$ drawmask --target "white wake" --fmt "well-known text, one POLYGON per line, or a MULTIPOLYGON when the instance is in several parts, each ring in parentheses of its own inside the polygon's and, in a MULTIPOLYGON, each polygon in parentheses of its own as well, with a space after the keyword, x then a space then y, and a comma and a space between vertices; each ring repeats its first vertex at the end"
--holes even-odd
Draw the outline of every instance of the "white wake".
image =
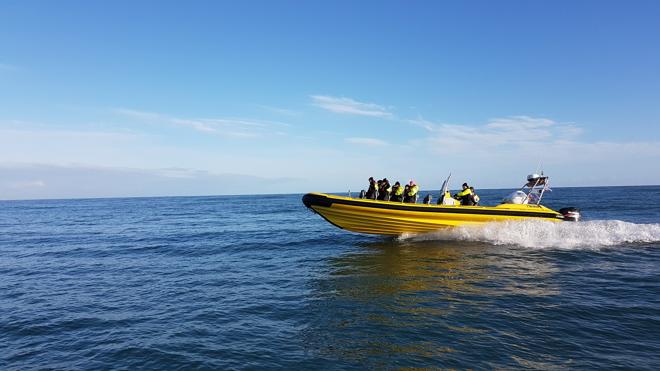
POLYGON ((531 221, 525 221, 488 223, 480 226, 466 226, 429 233, 421 234, 403 234, 398 239, 402 241, 429 241, 433 240, 448 241, 470 241, 490 243, 496 245, 514 245, 531 248, 563 248, 567 249, 580 248, 596 248, 634 243, 645 243, 660 242, 660 224, 638 224, 615 220, 590 221, 573 223, 568 222, 531 221))

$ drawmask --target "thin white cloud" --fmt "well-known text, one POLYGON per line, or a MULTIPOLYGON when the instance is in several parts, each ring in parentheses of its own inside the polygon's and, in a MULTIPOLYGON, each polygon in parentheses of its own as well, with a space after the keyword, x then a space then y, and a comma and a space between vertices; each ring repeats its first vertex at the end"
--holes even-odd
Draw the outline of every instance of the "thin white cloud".
POLYGON ((289 124, 275 121, 250 119, 246 118, 209 118, 193 119, 176 117, 158 113, 122 108, 114 109, 115 113, 123 116, 141 121, 155 123, 163 123, 171 125, 191 128, 197 131, 205 133, 216 134, 239 138, 251 138, 259 136, 274 128, 280 129, 284 127, 289 127, 289 124))
MULTIPOLYGON (((132 132, 109 131, 95 131, 73 130, 53 130, 38 128, 12 128, 14 127, 4 128, 0 127, 0 137, 5 138, 11 138, 14 140, 62 140, 60 139, 87 141, 94 140, 109 140, 107 141, 132 140, 140 136, 132 132)), ((0 126, 3 124, 0 120, 0 126)))
POLYGON ((512 117, 490 119, 486 124, 476 126, 440 123, 434 123, 422 118, 407 121, 411 124, 421 127, 430 132, 432 141, 453 147, 458 145, 478 143, 482 146, 539 143, 558 140, 573 140, 583 131, 575 125, 561 123, 545 118, 535 118, 527 116, 510 116, 512 117))
POLYGON ((363 116, 386 118, 392 117, 394 115, 385 107, 377 104, 360 102, 350 98, 342 97, 336 97, 320 95, 311 96, 314 105, 334 113, 347 114, 363 116))
POLYGON ((416 119, 410 119, 406 121, 408 123, 413 125, 418 126, 430 132, 432 132, 436 126, 440 125, 439 124, 429 121, 420 116, 416 119))
POLYGON ((439 165, 486 184, 496 184, 502 179, 514 179, 517 173, 536 170, 540 162, 541 168, 559 176, 562 185, 635 184, 648 184, 657 182, 657 176, 647 174, 644 164, 660 162, 660 142, 652 139, 632 142, 601 141, 595 142, 580 138, 583 129, 573 123, 564 123, 545 118, 533 118, 526 115, 492 119, 480 125, 462 125, 433 122, 420 118, 407 122, 425 129, 428 136, 410 142, 416 153, 423 153, 434 164, 439 165))
MULTIPOLYGON (((4 122, 0 119, 0 162, 35 162, 64 163, 84 160, 102 163, 150 161, 142 155, 149 145, 153 145, 152 139, 146 135, 124 130, 89 130, 84 127, 74 128, 65 128, 59 125, 42 123, 28 123, 23 121, 20 125, 15 122, 4 122)), ((38 173, 32 175, 38 178, 38 173)))
POLYGON ((131 118, 142 121, 153 122, 164 122, 179 126, 186 126, 201 132, 210 133, 218 131, 215 128, 210 126, 202 120, 195 120, 178 118, 157 113, 122 108, 114 109, 115 113, 131 118))
POLYGON ((18 71, 20 68, 17 66, 9 64, 1 63, 0 64, 0 71, 18 71))
POLYGON ((262 105, 258 105, 258 107, 264 110, 277 114, 287 116, 301 116, 302 114, 301 112, 289 109, 277 107, 262 105))
POLYGON ((10 189, 19 190, 21 190, 33 188, 41 188, 46 186, 46 183, 42 180, 26 180, 22 181, 16 181, 6 182, 6 187, 10 189))
POLYGON ((356 137, 352 137, 348 138, 345 138, 345 142, 352 144, 360 145, 373 146, 386 146, 389 144, 388 143, 382 140, 374 138, 356 137))
POLYGON ((499 118, 491 119, 486 126, 493 129, 512 130, 546 128, 557 124, 552 120, 544 118, 534 118, 522 115, 520 116, 514 116, 503 118, 499 118))

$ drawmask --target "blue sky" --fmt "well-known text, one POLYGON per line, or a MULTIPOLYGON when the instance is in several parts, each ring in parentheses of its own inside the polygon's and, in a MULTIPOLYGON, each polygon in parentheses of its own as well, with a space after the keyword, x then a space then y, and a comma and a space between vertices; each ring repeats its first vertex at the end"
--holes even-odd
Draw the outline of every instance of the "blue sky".
POLYGON ((0 1, 0 199, 25 198, 268 193, 360 190, 369 176, 405 181, 414 178, 425 189, 437 189, 449 171, 457 181, 467 180, 478 188, 515 187, 540 164, 556 186, 659 184, 660 148, 660 3, 653 1, 609 2, 605 1, 325 2, 112 1, 0 1))

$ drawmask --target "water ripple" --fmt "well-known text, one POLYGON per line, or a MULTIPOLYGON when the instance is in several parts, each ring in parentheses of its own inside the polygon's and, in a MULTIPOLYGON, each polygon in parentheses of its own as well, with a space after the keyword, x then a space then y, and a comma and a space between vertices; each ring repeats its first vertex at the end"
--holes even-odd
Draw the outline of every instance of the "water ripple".
MULTIPOLYGON (((660 362, 660 267, 660 227, 657 207, 636 207, 630 200, 648 201, 658 190, 626 188, 626 202, 617 201, 622 189, 602 188, 594 189, 557 189, 548 201, 579 205, 590 219, 580 224, 504 223, 393 239, 358 235, 336 229, 301 206, 300 196, 194 197, 0 202, 0 219, 0 368, 10 370, 37 369, 380 369, 403 368, 546 369, 656 369, 660 362)), ((496 194, 484 190, 482 199, 496 199, 496 194)))

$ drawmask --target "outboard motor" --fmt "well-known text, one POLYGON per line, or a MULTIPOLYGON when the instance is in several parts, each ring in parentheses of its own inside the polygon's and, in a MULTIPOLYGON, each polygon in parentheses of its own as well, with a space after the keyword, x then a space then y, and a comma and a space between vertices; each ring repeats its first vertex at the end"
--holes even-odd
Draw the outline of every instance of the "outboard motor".
POLYGON ((581 214, 580 216, 580 211, 578 208, 572 207, 567 207, 559 210, 559 213, 563 215, 565 219, 563 220, 576 222, 580 220, 581 214))
POLYGON ((423 199, 423 203, 426 204, 430 204, 432 200, 432 196, 431 194, 427 194, 425 198, 423 199))
POLYGON ((366 198, 366 192, 363 188, 359 194, 359 198, 362 199, 366 198))

